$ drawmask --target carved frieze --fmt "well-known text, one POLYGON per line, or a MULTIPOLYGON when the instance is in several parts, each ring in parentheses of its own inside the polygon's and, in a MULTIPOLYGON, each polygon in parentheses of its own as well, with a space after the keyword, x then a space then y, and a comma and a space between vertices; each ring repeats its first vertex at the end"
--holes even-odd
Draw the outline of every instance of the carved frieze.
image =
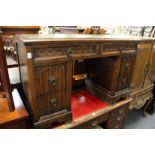
POLYGON ((133 50, 137 50, 137 44, 103 44, 103 52, 108 52, 119 51, 120 52, 133 50))
POLYGON ((89 45, 87 46, 79 46, 71 47, 73 46, 69 47, 58 47, 42 48, 34 49, 33 56, 34 59, 37 58, 53 56, 53 57, 56 56, 60 56, 67 55, 68 57, 68 54, 73 55, 80 54, 95 53, 96 51, 96 45, 89 45))
POLYGON ((140 96, 134 99, 131 103, 129 107, 130 110, 134 108, 136 109, 140 109, 141 108, 145 105, 147 101, 151 101, 153 98, 153 94, 150 92, 142 96, 140 96))

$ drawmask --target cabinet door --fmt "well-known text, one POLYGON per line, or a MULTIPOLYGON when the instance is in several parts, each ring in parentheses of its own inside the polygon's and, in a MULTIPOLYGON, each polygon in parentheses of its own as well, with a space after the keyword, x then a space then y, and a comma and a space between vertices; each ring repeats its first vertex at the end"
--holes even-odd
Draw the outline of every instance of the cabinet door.
POLYGON ((155 45, 154 43, 150 57, 150 60, 147 66, 147 68, 146 72, 147 72, 144 84, 144 87, 146 87, 154 83, 155 81, 155 45))
POLYGON ((34 109, 38 115, 38 117, 40 117, 54 113, 65 109, 69 110, 70 108, 71 85, 70 83, 71 83, 70 77, 72 74, 70 73, 71 69, 71 63, 67 62, 63 62, 61 63, 51 64, 44 66, 38 66, 34 68, 35 83, 36 91, 36 101, 37 109, 34 109))
POLYGON ((137 54, 136 63, 134 68, 134 72, 132 77, 132 81, 130 87, 131 85, 131 90, 132 92, 140 90, 143 86, 145 78, 147 66, 148 64, 151 52, 152 46, 150 43, 140 43, 139 46, 137 54))
POLYGON ((120 70, 119 75, 117 86, 117 91, 119 91, 129 88, 129 87, 131 80, 132 75, 134 67, 135 59, 135 55, 130 55, 126 56, 123 56, 121 60, 121 66, 120 70))

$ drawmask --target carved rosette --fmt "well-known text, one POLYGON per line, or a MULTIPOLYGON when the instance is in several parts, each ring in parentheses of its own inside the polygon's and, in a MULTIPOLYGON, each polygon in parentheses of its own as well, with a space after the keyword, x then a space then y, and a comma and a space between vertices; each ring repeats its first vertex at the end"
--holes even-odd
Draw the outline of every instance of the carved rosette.
POLYGON ((153 98, 153 94, 150 92, 145 95, 138 97, 137 98, 133 100, 133 103, 132 101, 129 107, 130 110, 134 108, 135 109, 139 109, 143 107, 146 103, 148 101, 152 100, 153 98))

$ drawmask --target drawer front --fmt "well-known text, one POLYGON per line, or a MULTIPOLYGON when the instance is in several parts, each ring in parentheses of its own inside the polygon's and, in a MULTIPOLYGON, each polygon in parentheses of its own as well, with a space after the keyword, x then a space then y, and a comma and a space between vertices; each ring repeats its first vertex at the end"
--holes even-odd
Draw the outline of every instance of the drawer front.
POLYGON ((85 44, 87 45, 69 46, 65 46, 65 45, 61 47, 62 46, 54 47, 42 48, 34 49, 33 52, 33 59, 45 58, 49 57, 47 58, 55 58, 67 56, 67 57, 70 56, 83 56, 96 55, 97 49, 97 45, 93 44, 94 45, 85 44))
POLYGON ((110 112, 109 117, 107 124, 107 128, 112 129, 116 129, 123 128, 124 124, 124 122, 126 118, 128 111, 128 107, 129 105, 128 104, 124 106, 116 109, 117 110, 112 110, 114 111, 110 112))
POLYGON ((131 55, 133 56, 128 56, 122 57, 121 63, 121 67, 120 69, 118 81, 117 86, 117 91, 121 91, 121 90, 129 88, 131 80, 132 74, 134 69, 135 59, 135 55, 131 55))
POLYGON ((39 95, 45 94, 49 92, 54 92, 60 90, 62 90, 66 88, 66 81, 67 67, 65 63, 61 63, 61 64, 50 65, 44 66, 39 66, 34 68, 35 83, 36 89, 36 93, 37 97, 39 95))
POLYGON ((116 43, 118 44, 103 44, 102 47, 103 51, 102 49, 102 53, 109 52, 114 52, 118 53, 125 52, 136 51, 137 49, 137 44, 132 44, 134 43, 129 44, 131 43, 125 44, 120 44, 116 43))
POLYGON ((107 113, 105 114, 104 114, 100 116, 96 117, 98 118, 91 119, 91 120, 79 125, 76 127, 74 128, 83 129, 90 129, 94 128, 101 123, 104 122, 108 119, 108 113, 107 113))
POLYGON ((39 117, 41 117, 57 112, 62 110, 66 108, 66 92, 67 94, 66 90, 62 90, 64 91, 60 91, 49 93, 43 94, 36 97, 37 107, 38 105, 37 109, 39 117))
POLYGON ((35 87, 36 101, 35 108, 34 108, 36 120, 40 118, 41 117, 63 110, 69 110, 70 108, 70 102, 71 88, 70 86, 71 80, 69 80, 69 72, 71 69, 71 67, 70 62, 63 62, 61 63, 51 64, 47 64, 43 66, 34 66, 34 77, 35 87))

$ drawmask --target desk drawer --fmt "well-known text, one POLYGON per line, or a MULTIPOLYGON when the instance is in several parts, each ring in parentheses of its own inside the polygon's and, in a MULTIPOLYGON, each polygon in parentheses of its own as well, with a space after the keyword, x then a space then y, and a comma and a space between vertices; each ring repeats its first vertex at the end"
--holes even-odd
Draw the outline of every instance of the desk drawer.
POLYGON ((96 55, 97 49, 97 45, 93 44, 87 44, 89 45, 85 44, 72 46, 66 46, 65 43, 63 47, 62 45, 60 46, 56 46, 44 48, 41 48, 33 49, 33 59, 35 60, 45 58, 55 58, 62 57, 79 56, 96 55))
POLYGON ((94 128, 99 124, 107 120, 108 118, 108 113, 104 114, 100 116, 98 116, 98 117, 84 123, 79 125, 76 127, 74 128, 81 129, 90 129, 94 128))
POLYGON ((113 44, 107 43, 109 44, 103 44, 102 47, 103 50, 102 51, 103 53, 107 52, 111 52, 122 53, 120 52, 124 53, 123 52, 125 53, 136 52, 137 48, 137 44, 135 43, 136 44, 131 43, 121 44, 116 43, 118 44, 113 44))
POLYGON ((42 94, 43 93, 53 92, 61 90, 66 89, 67 85, 67 63, 63 63, 65 62, 61 63, 51 64, 42 65, 34 67, 34 75, 36 90, 36 94, 37 96, 42 94))

